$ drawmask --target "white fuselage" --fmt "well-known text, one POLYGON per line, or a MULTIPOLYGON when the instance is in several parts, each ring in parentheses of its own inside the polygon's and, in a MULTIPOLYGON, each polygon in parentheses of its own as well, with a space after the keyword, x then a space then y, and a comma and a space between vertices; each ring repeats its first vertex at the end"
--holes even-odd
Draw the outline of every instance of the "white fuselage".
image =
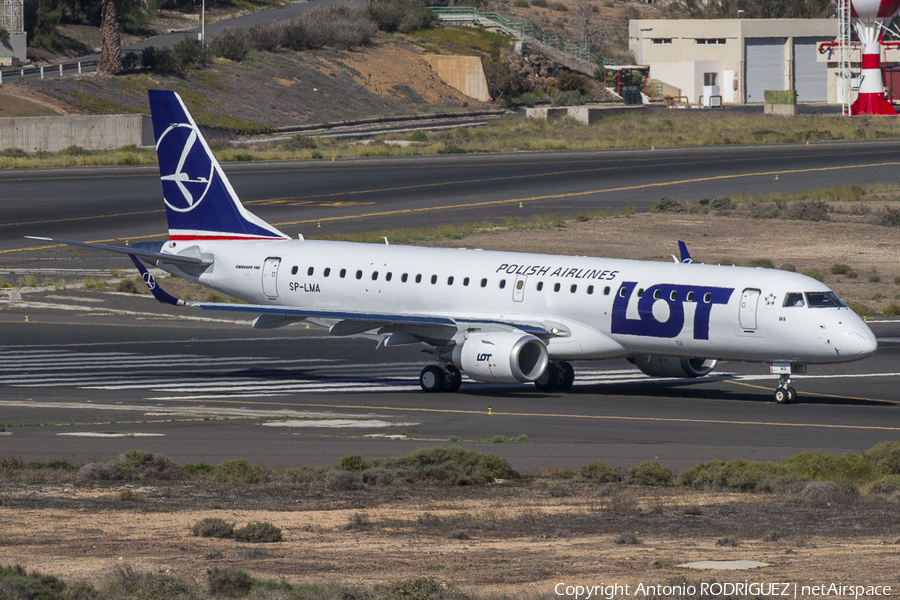
MULTIPOLYGON (((605 358, 648 354, 702 358, 795 363, 835 363, 860 359, 874 352, 877 341, 868 326, 847 307, 784 306, 786 294, 831 291, 822 282, 800 274, 772 269, 506 252, 304 240, 277 241, 212 241, 166 242, 162 252, 213 254, 215 263, 193 280, 248 302, 318 310, 343 310, 445 317, 457 320, 517 322, 559 329, 547 346, 551 359, 605 358)), ((161 265, 182 276, 181 270, 161 265)))

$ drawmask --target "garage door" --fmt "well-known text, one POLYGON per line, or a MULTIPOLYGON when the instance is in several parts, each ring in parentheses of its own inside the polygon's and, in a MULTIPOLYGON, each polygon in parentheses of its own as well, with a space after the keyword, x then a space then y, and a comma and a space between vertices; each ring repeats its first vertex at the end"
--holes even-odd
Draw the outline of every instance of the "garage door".
POLYGON ((784 38, 758 38, 746 40, 745 53, 745 86, 746 92, 745 101, 749 103, 759 103, 764 102, 764 90, 785 90, 785 77, 784 38))
POLYGON ((802 39, 795 39, 794 50, 795 89, 796 89, 798 102, 827 102, 827 63, 816 61, 818 55, 817 44, 822 41, 830 41, 823 39, 800 38, 802 39))

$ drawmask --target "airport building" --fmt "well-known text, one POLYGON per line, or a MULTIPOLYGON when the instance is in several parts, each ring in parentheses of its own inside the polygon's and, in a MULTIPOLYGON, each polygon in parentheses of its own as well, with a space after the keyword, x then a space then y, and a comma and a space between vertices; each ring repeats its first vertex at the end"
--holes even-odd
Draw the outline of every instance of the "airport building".
MULTIPOLYGON (((666 95, 685 96, 693 106, 701 100, 707 105, 711 97, 720 96, 723 103, 762 103, 765 90, 797 90, 797 102, 824 102, 836 104, 841 102, 842 86, 838 85, 837 51, 826 48, 820 53, 821 42, 834 42, 838 31, 837 19, 723 19, 703 20, 686 19, 682 20, 632 20, 629 24, 629 46, 639 64, 650 66, 650 78, 662 82, 666 95)), ((851 54, 852 68, 858 75, 860 55, 856 45, 851 54)), ((887 63, 900 60, 900 51, 894 48, 886 50, 887 63)))

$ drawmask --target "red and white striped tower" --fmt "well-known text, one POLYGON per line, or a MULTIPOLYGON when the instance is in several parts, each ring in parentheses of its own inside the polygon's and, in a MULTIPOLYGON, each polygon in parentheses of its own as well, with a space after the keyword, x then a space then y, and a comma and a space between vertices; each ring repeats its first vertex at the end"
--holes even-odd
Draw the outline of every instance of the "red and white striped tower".
POLYGON ((851 16, 860 41, 862 51, 861 70, 861 79, 858 96, 850 110, 850 115, 871 114, 894 115, 898 114, 884 96, 884 85, 881 64, 881 32, 883 23, 890 20, 900 8, 900 0, 851 0, 851 16))

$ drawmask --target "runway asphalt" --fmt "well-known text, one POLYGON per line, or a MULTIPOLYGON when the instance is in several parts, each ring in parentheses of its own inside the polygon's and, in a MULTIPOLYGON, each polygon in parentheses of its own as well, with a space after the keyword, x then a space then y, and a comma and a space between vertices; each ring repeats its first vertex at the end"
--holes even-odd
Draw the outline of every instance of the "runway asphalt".
POLYGON ((809 449, 833 452, 861 451, 881 441, 900 439, 900 321, 872 323, 881 345, 876 355, 862 362, 815 368, 794 382, 802 397, 797 405, 775 405, 771 399, 774 379, 763 365, 727 363, 703 380, 658 380, 644 376, 623 360, 576 364, 578 378, 572 392, 546 394, 528 386, 495 386, 466 382, 458 394, 426 395, 419 390, 416 376, 428 359, 416 347, 374 351, 373 341, 328 337, 323 331, 296 326, 272 331, 252 330, 247 323, 146 320, 120 316, 48 310, 25 315, 16 310, 0 311, 0 428, 0 453, 43 462, 59 458, 80 462, 104 460, 132 447, 161 452, 180 462, 215 462, 240 456, 269 465, 332 464, 342 455, 357 453, 369 456, 402 455, 418 447, 454 443, 505 456, 522 472, 538 472, 549 466, 577 468, 596 459, 622 468, 653 459, 679 470, 705 460, 741 457, 772 460, 809 449), (527 442, 488 443, 484 440, 497 436, 527 436, 527 442))
MULTIPOLYGON (((248 209, 292 235, 312 237, 338 232, 414 227, 553 212, 573 215, 587 210, 632 206, 641 211, 664 195, 691 200, 733 193, 769 193, 852 183, 895 182, 898 178, 900 141, 819 142, 808 145, 789 144, 568 152, 551 152, 305 161, 232 163, 223 166, 248 209)), ((4 170, 0 174, 4 203, 0 234, 0 265, 39 254, 42 245, 22 238, 28 234, 88 241, 162 239, 166 230, 157 166, 4 170)))

